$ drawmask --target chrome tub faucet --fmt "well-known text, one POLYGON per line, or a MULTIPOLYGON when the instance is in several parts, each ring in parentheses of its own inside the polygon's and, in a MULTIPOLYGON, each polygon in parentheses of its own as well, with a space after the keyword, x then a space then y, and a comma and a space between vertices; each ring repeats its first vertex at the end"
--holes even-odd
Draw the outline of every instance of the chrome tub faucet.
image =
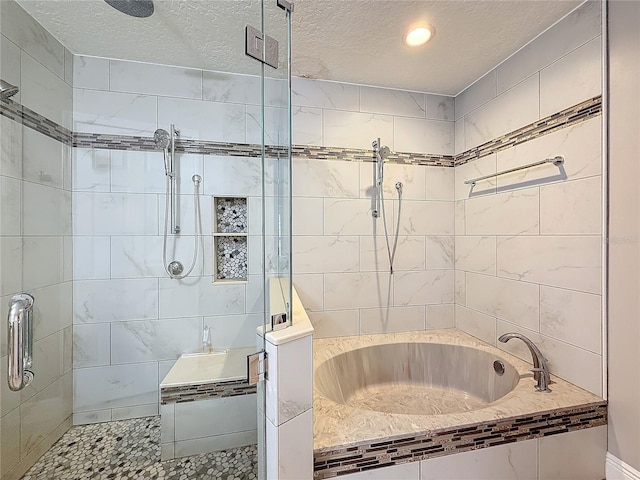
POLYGON ((531 370, 534 374, 534 379, 537 381, 536 390, 542 392, 550 392, 549 384, 551 383, 549 369, 546 360, 539 349, 530 339, 523 335, 516 333, 506 333, 499 337, 499 342, 506 343, 513 338, 521 339, 528 347, 531 353, 534 368, 531 370))

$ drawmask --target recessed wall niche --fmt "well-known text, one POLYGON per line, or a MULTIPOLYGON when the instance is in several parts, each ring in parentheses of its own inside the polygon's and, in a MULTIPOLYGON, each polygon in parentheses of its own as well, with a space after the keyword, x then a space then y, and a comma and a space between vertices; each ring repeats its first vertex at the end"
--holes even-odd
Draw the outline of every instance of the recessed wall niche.
POLYGON ((248 220, 247 197, 213 197, 214 253, 214 282, 247 281, 248 249, 248 220))

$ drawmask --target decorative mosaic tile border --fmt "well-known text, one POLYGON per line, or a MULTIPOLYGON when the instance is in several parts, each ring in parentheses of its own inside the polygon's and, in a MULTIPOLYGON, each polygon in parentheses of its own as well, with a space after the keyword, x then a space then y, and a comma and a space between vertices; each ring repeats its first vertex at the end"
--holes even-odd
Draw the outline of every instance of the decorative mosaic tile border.
POLYGON ((532 416, 520 416, 493 422, 487 422, 433 432, 423 435, 410 435, 390 438, 383 441, 334 449, 323 449, 314 451, 314 479, 318 480, 446 455, 578 430, 599 426, 607 424, 607 402, 603 402, 543 413, 532 416))
MULTIPOLYGON (((602 102, 601 95, 588 100, 454 156, 448 155, 422 154, 403 152, 395 152, 386 159, 390 163, 450 167, 457 166, 514 146, 590 119, 602 113, 602 102)), ((0 114, 22 123, 26 126, 63 143, 82 148, 151 151, 157 151, 153 138, 149 137, 100 134, 73 132, 37 113, 9 99, 3 99, 0 103, 0 114)), ((248 157, 262 157, 262 146, 258 144, 232 143, 196 140, 177 140, 176 147, 177 152, 210 155, 248 157)), ((293 157, 305 159, 355 161, 374 161, 372 150, 294 145, 291 152, 293 157)), ((265 146, 266 157, 277 158, 288 153, 287 147, 279 146, 265 146)))
POLYGON ((255 385, 250 386, 246 379, 230 380, 232 381, 197 383, 188 385, 173 387, 161 387, 161 405, 176 403, 184 403, 213 398, 219 398, 253 394, 257 391, 255 385))
POLYGON ((488 155, 514 146, 590 119, 602 113, 602 104, 601 95, 593 98, 551 115, 533 123, 461 153, 455 157, 455 166, 461 165, 488 155))
POLYGON ((0 114, 53 139, 69 145, 72 143, 72 132, 66 128, 58 124, 30 109, 10 99, 2 99, 0 102, 0 114))

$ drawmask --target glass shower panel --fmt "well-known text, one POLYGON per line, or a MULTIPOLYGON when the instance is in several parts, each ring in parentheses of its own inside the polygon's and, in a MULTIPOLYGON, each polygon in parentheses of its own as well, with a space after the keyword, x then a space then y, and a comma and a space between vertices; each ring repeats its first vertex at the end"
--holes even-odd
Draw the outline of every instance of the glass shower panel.
POLYGON ((278 56, 277 69, 268 65, 264 65, 264 98, 263 107, 264 129, 264 200, 265 236, 264 250, 265 262, 265 291, 269 293, 265 298, 265 309, 271 315, 266 318, 272 328, 281 328, 291 324, 292 320, 291 226, 291 118, 290 95, 290 54, 291 12, 280 7, 276 0, 266 0, 264 6, 264 33, 278 42, 278 56))

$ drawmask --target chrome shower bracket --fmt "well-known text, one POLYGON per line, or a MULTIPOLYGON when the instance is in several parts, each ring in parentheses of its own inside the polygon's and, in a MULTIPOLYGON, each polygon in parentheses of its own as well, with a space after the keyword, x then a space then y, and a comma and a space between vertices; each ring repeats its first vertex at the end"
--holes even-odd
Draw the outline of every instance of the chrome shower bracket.
POLYGON ((380 149, 381 145, 380 138, 378 138, 372 142, 372 146, 373 150, 375 163, 374 164, 374 203, 372 213, 373 218, 380 218, 380 191, 383 187, 382 182, 382 171, 381 164, 382 160, 380 156, 380 149))
POLYGON ((170 138, 169 173, 168 171, 169 179, 170 211, 170 230, 174 235, 179 235, 181 231, 178 221, 177 194, 177 179, 175 169, 176 164, 175 159, 175 144, 180 135, 180 130, 176 128, 174 124, 170 124, 170 138))

